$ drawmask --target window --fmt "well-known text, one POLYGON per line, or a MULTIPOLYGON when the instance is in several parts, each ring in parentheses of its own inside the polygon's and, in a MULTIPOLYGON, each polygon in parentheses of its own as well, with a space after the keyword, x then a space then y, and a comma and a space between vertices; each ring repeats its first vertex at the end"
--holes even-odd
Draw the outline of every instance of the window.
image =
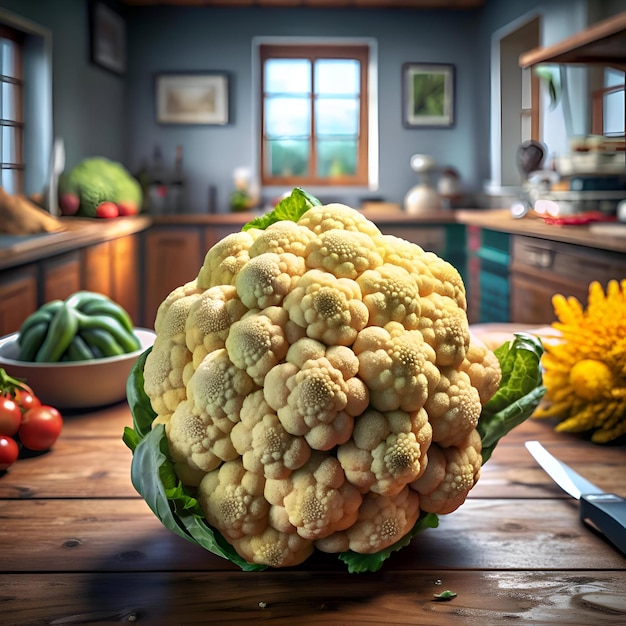
POLYGON ((0 25, 0 185, 10 194, 23 193, 24 187, 23 137, 24 133, 23 112, 23 86, 22 49, 23 37, 20 32, 0 25))
POLYGON ((317 186, 368 185, 370 169, 369 156, 369 46, 332 44, 318 45, 265 44, 260 46, 261 128, 261 180, 264 185, 295 186, 317 186))
POLYGON ((539 45, 540 17, 524 17, 494 33, 492 45, 491 144, 491 183, 489 191, 495 194, 507 193, 512 188, 517 188, 522 182, 516 159, 517 147, 523 142, 529 140, 545 141, 545 137, 542 137, 539 100, 539 80, 530 69, 522 69, 519 65, 519 58, 521 54, 539 45))
POLYGON ((592 99, 592 134, 616 137, 624 137, 625 133, 624 107, 625 99, 625 72, 612 68, 607 68, 604 72, 604 88, 593 92, 592 99))

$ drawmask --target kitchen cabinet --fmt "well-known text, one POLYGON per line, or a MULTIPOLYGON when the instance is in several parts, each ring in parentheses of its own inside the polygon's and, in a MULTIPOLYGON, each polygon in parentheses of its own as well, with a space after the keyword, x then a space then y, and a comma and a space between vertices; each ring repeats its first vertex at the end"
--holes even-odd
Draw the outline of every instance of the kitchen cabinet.
POLYGON ((559 293, 567 297, 571 296, 576 297, 583 306, 587 305, 588 285, 594 281, 600 282, 604 288, 610 279, 623 280, 626 276, 626 255, 616 252, 602 251, 566 243, 554 242, 526 236, 512 236, 512 254, 510 278, 511 288, 511 321, 517 323, 539 324, 552 322, 555 318, 552 302, 553 295, 559 293))
POLYGON ((202 228, 195 225, 175 226, 154 226, 144 234, 145 266, 144 296, 145 302, 144 322, 146 326, 153 327, 157 309, 161 303, 173 289, 192 280, 197 276, 206 252, 205 248, 202 228))
POLYGON ((141 250, 139 236, 134 233, 87 245, 80 246, 73 250, 47 256, 13 267, 3 269, 0 278, 0 336, 17 331, 24 319, 44 303, 54 299, 63 299, 80 289, 104 293, 125 308, 137 325, 143 325, 143 309, 141 300, 142 280, 140 261, 141 250))
POLYGON ((21 269, 10 274, 0 277, 0 336, 17 331, 26 317, 37 308, 37 272, 35 266, 21 269))
POLYGON ((42 277, 42 303, 57 299, 64 299, 81 288, 81 264, 80 253, 78 251, 51 258, 40 265, 40 269, 42 277))
POLYGON ((471 323, 504 323, 510 321, 510 289, 509 278, 510 256, 510 237, 508 233, 469 225, 467 229, 467 274, 466 287, 469 295, 468 300, 468 316, 471 323))
POLYGON ((133 235, 128 235, 87 247, 83 251, 82 276, 82 288, 91 291, 101 293, 111 298, 126 310, 137 326, 143 324, 140 296, 142 288, 139 267, 139 256, 140 252, 139 239, 133 235))

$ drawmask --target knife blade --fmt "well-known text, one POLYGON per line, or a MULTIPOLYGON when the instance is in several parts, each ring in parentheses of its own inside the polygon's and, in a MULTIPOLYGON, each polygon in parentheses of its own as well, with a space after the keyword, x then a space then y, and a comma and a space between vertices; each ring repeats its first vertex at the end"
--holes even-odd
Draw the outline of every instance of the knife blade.
POLYGON ((607 493, 583 477, 546 450, 539 441, 527 441, 524 445, 537 462, 554 481, 558 485, 568 494, 580 501, 580 517, 582 521, 600 531, 621 552, 626 555, 626 499, 612 493, 607 493))

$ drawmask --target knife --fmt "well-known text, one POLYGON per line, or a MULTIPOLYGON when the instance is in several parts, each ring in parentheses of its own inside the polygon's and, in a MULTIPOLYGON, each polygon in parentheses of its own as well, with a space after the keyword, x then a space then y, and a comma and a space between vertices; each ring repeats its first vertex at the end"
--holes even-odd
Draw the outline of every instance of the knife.
POLYGON ((626 499, 611 493, 607 493, 581 476, 568 466, 553 456, 537 441, 529 441, 524 444, 529 452, 550 477, 567 493, 580 501, 580 516, 582 521, 598 530, 625 555, 626 553, 626 499))

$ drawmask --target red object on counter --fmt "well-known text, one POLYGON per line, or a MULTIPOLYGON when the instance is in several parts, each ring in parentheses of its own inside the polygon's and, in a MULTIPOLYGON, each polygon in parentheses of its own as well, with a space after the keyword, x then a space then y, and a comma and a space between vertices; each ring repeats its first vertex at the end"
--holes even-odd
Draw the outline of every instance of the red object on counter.
POLYGON ((598 211, 589 211, 583 213, 561 216, 543 216, 543 219, 546 224, 555 225, 583 225, 595 222, 612 222, 616 221, 616 216, 610 216, 598 211))

